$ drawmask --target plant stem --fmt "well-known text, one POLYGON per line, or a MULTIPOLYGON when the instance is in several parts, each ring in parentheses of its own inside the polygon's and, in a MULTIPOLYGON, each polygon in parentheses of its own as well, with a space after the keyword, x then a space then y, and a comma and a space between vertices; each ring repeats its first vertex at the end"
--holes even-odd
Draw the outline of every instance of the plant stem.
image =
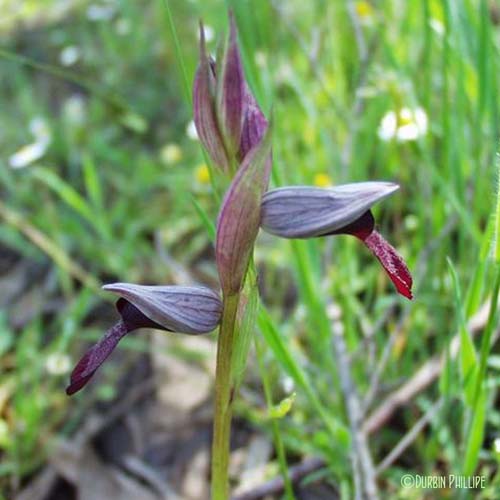
POLYGON ((212 450, 212 500, 227 500, 229 496, 228 479, 228 471, 230 444, 230 432, 232 413, 232 407, 234 387, 232 370, 234 341, 236 317, 240 295, 236 294, 224 297, 222 319, 219 332, 217 355, 215 390, 215 403, 212 450))

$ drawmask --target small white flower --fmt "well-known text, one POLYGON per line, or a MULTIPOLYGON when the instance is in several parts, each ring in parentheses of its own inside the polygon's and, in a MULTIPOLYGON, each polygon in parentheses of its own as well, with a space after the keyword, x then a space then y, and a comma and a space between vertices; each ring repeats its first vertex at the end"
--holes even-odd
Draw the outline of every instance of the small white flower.
POLYGON ((85 122, 86 114, 86 107, 85 100, 81 95, 75 94, 66 99, 63 105, 63 113, 66 119, 71 123, 76 125, 80 125, 85 122))
POLYGON ((177 144, 173 143, 169 143, 162 148, 160 152, 160 156, 163 162, 168 165, 171 165, 179 162, 182 157, 182 150, 177 144))
POLYGON ((327 315, 330 320, 330 321, 334 322, 334 321, 338 322, 341 320, 342 314, 342 310, 340 306, 338 304, 334 303, 330 303, 327 307, 327 315))
POLYGON ((277 83, 286 83, 291 82, 289 81, 293 79, 293 69, 291 65, 287 62, 283 62, 283 63, 279 65, 276 74, 275 78, 277 83))
POLYGON ((426 134, 428 126, 428 120, 425 111, 420 107, 413 109, 405 107, 397 111, 390 111, 384 115, 378 129, 378 135, 382 140, 387 141, 395 139, 399 142, 413 141, 426 134))
POLYGON ((71 45, 64 48, 60 53, 59 57, 60 63, 64 66, 71 66, 75 64, 79 60, 80 56, 80 50, 77 46, 71 45))
POLYGON ((122 36, 129 34, 131 29, 131 25, 129 20, 125 18, 122 18, 118 19, 115 25, 115 29, 117 33, 118 34, 122 36))
POLYGON ((186 133, 189 138, 193 140, 199 140, 199 139, 195 124, 193 120, 191 120, 188 124, 186 128, 186 133))
POLYGON ((442 22, 436 18, 432 18, 429 22, 429 26, 435 31, 435 33, 442 37, 445 33, 445 28, 442 22))
MULTIPOLYGON (((204 30, 205 40, 207 43, 212 41, 214 38, 215 34, 214 30, 211 26, 207 25, 204 25, 203 28, 204 30)), ((198 34, 198 38, 200 37, 200 33, 197 25, 196 28, 198 34)))
POLYGON ((9 163, 10 167, 16 169, 25 167, 31 164, 42 157, 45 153, 47 148, 46 144, 38 142, 34 142, 36 143, 29 144, 22 147, 15 153, 9 157, 9 163))
POLYGON ((338 321, 332 324, 332 330, 335 335, 343 336, 345 331, 345 328, 343 323, 338 321))
POLYGON ((287 394, 291 394, 294 391, 295 387, 295 383, 292 377, 286 375, 280 380, 283 391, 287 394))
POLYGON ((307 312, 305 306, 304 306, 301 304, 297 306, 295 314, 296 318, 298 321, 302 321, 306 318, 307 312))
POLYGON ((39 117, 34 117, 29 124, 29 129, 35 139, 33 143, 23 146, 19 150, 9 157, 8 162, 11 168, 19 169, 28 166, 42 157, 45 153, 51 141, 51 137, 50 128, 43 118, 39 117))
POLYGON ((260 68, 265 68, 267 64, 267 58, 265 53, 261 51, 256 51, 254 57, 256 65, 260 68))
POLYGON ((493 449, 495 453, 500 454, 500 438, 496 438, 493 442, 493 449))
POLYGON ((50 141, 51 134, 50 129, 46 121, 41 117, 34 117, 29 123, 29 129, 35 138, 35 140, 41 142, 46 141, 50 141))
POLYGON ((54 352, 49 355, 46 359, 45 364, 45 368, 48 373, 52 375, 63 375, 67 374, 70 370, 72 365, 70 357, 66 354, 58 352, 54 352))
POLYGON ((92 21, 107 21, 112 19, 116 11, 116 7, 109 3, 107 4, 93 4, 88 7, 87 12, 87 18, 92 21))

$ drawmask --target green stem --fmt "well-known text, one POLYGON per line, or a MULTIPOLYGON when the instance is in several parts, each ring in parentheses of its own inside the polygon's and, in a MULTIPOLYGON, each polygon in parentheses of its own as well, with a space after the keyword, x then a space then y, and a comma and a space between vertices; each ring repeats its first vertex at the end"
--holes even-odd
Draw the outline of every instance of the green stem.
POLYGON ((212 450, 212 500, 227 500, 229 496, 228 470, 230 445, 230 430, 231 426, 233 394, 234 390, 232 372, 234 339, 236 318, 240 295, 236 294, 224 297, 223 312, 219 333, 217 353, 217 359, 215 389, 215 405, 212 450))

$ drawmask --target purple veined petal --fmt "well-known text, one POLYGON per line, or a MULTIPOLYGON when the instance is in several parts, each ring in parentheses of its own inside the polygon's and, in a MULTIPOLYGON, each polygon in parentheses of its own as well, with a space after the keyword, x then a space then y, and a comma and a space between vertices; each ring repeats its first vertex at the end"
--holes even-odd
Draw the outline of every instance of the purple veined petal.
POLYGON ((102 288, 117 293, 120 297, 115 305, 122 319, 107 331, 103 338, 91 347, 80 360, 74 369, 70 377, 70 383, 66 390, 68 395, 74 394, 86 385, 96 371, 114 350, 120 340, 128 333, 140 328, 151 328, 181 333, 198 334, 210 332, 217 326, 220 320, 222 309, 222 305, 218 295, 210 289, 202 287, 154 286, 145 286, 121 283, 116 283, 102 288))
POLYGON ((306 238, 330 234, 356 220, 375 203, 392 194, 399 186, 389 182, 362 182, 336 186, 331 188, 320 188, 309 186, 298 186, 284 187, 267 192, 262 199, 261 225, 264 231, 285 238, 306 238))
POLYGON ((244 115, 239 152, 240 160, 242 161, 250 150, 259 143, 267 130, 268 122, 260 108, 255 98, 246 84, 245 83, 244 102, 244 115))
POLYGON ((116 347, 119 341, 128 333, 136 329, 145 327, 149 328, 164 329, 163 327, 143 315, 140 310, 124 299, 120 298, 116 305, 122 319, 108 330, 102 338, 97 343, 90 347, 74 368, 70 376, 70 383, 66 389, 66 394, 71 395, 83 388, 116 347))
POLYGON ((271 124, 260 142, 246 156, 224 197, 217 223, 216 248, 216 258, 221 286, 225 295, 238 293, 241 288, 255 240, 259 229, 262 196, 268 186, 271 164, 270 158, 271 146, 271 124))
POLYGON ((222 59, 218 61, 216 99, 216 113, 221 134, 228 153, 229 157, 236 155, 239 149, 242 128, 244 104, 245 78, 237 38, 237 31, 233 13, 230 11, 230 29, 229 38, 224 49, 222 59))
POLYGON ((214 163, 225 172, 229 172, 229 162, 218 125, 215 110, 215 90, 216 86, 215 69, 215 64, 207 55, 206 51, 204 31, 202 24, 200 22, 200 61, 195 76, 193 88, 193 109, 194 121, 200 140, 206 149, 214 163))
POLYGON ((103 286, 103 289, 115 293, 129 302, 148 318, 163 328, 177 333, 196 334, 207 333, 215 329, 221 318, 222 305, 218 294, 208 288, 199 286, 150 286, 125 283, 116 283, 103 286))

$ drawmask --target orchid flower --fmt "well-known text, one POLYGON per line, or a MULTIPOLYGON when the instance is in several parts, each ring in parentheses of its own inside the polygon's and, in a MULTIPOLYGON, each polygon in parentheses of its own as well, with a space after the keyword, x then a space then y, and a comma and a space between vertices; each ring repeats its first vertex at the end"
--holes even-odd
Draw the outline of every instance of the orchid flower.
POLYGON ((209 332, 215 329, 220 320, 222 307, 218 294, 205 287, 162 286, 147 286, 123 283, 117 283, 103 286, 105 290, 113 292, 120 296, 116 304, 117 309, 121 319, 106 332, 104 336, 85 353, 76 366, 70 376, 70 383, 66 390, 67 395, 74 394, 87 384, 96 371, 108 357, 125 335, 139 328, 148 328, 195 335, 209 332))
POLYGON ((409 299, 412 299, 412 277, 404 261, 394 248, 375 229, 374 219, 370 209, 373 204, 392 194, 400 186, 387 182, 360 182, 328 188, 321 188, 306 186, 294 186, 281 188, 270 191, 264 195, 261 208, 261 227, 267 232, 285 238, 306 238, 340 234, 350 234, 361 240, 370 250, 380 262, 399 293, 409 299))

